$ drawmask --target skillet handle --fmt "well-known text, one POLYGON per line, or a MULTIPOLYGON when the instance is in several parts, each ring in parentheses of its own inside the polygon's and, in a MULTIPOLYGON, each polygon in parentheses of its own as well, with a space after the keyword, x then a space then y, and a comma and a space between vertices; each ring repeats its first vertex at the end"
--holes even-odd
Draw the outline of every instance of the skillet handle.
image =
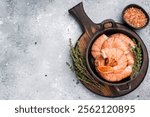
POLYGON ((122 88, 118 86, 116 86, 116 90, 120 93, 122 93, 130 91, 132 87, 130 86, 132 85, 127 83, 126 86, 126 88, 122 88))
POLYGON ((105 20, 101 23, 102 29, 113 28, 117 28, 117 25, 113 19, 109 19, 105 20))
POLYGON ((89 37, 92 37, 94 34, 99 28, 99 26, 92 22, 92 21, 86 14, 83 7, 83 3, 82 2, 80 3, 69 10, 69 13, 73 15, 79 22, 81 25, 83 30, 87 33, 89 37))

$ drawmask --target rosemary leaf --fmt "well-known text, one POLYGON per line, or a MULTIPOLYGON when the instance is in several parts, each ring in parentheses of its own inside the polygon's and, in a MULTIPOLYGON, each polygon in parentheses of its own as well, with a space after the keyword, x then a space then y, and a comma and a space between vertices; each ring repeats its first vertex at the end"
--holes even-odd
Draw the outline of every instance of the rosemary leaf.
POLYGON ((71 70, 72 71, 74 71, 76 73, 77 79, 96 88, 97 90, 101 91, 100 88, 105 87, 101 85, 101 83, 100 85, 98 81, 94 81, 96 80, 92 77, 91 76, 89 72, 87 70, 86 66, 85 59, 82 55, 81 50, 80 50, 78 42, 77 43, 77 44, 74 48, 70 39, 69 43, 70 41, 69 47, 70 45, 70 55, 72 59, 73 65, 71 66, 67 61, 66 63, 69 67, 71 70))
POLYGON ((135 61, 133 67, 132 68, 132 72, 130 76, 131 79, 135 78, 136 74, 137 74, 141 67, 142 61, 142 54, 141 43, 140 45, 139 41, 137 45, 135 39, 133 39, 133 42, 136 44, 134 48, 132 48, 132 51, 135 57, 135 61))

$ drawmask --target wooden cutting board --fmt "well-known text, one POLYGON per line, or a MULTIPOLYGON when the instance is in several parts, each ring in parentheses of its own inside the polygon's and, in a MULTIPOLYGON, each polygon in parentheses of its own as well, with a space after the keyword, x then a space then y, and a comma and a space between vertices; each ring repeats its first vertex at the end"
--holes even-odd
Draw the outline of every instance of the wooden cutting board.
MULTIPOLYGON (((85 57, 86 51, 87 46, 92 36, 99 31, 103 23, 103 27, 108 28, 112 26, 113 24, 110 22, 108 22, 112 20, 106 20, 101 23, 97 24, 93 23, 89 17, 86 14, 84 10, 83 5, 84 4, 80 3, 79 4, 69 10, 69 13, 73 15, 77 20, 81 26, 81 27, 83 30, 83 34, 79 37, 78 42, 79 40, 79 47, 81 51, 83 56, 85 57)), ((111 97, 118 97, 129 93, 138 87, 143 80, 146 74, 148 66, 147 64, 146 67, 147 67, 145 70, 144 68, 145 74, 142 75, 141 78, 135 78, 130 85, 130 86, 127 85, 117 86, 117 88, 111 85, 105 84, 101 82, 97 81, 101 84, 101 86, 100 88, 94 87, 93 86, 81 81, 81 82, 86 88, 95 93, 102 96, 111 97)), ((115 22, 115 24, 118 28, 122 28, 126 30, 128 30, 128 28, 122 24, 115 22)), ((147 53, 146 59, 145 59, 148 65, 148 55, 147 50, 145 50, 145 53, 147 53)), ((136 35, 138 35, 134 32, 133 30, 133 34, 136 35)), ((95 80, 97 80, 96 78, 95 80)))

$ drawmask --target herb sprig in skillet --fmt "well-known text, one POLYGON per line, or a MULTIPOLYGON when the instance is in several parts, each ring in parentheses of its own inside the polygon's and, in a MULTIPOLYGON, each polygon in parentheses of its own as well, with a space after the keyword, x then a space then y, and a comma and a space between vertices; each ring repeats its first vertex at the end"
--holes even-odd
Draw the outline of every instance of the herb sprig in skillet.
POLYGON ((135 61, 133 67, 132 68, 132 72, 130 76, 131 79, 133 79, 136 75, 140 69, 142 64, 142 51, 140 42, 136 43, 135 39, 132 39, 136 45, 134 45, 136 46, 132 48, 132 51, 135 57, 135 61))

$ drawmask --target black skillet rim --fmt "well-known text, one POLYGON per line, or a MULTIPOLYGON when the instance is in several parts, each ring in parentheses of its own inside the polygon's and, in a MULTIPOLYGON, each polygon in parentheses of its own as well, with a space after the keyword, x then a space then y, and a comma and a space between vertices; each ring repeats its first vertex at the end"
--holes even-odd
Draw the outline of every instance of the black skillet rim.
MULTIPOLYGON (((103 78, 101 78, 96 75, 95 74, 91 68, 91 65, 90 67, 88 56, 89 58, 89 52, 93 42, 95 41, 100 34, 104 34, 105 31, 112 30, 120 30, 118 31, 122 30, 120 31, 125 31, 125 30, 118 28, 120 29, 116 28, 109 28, 109 29, 101 31, 99 31, 93 36, 88 44, 86 51, 86 60, 87 68, 94 78, 98 79, 99 81, 105 84, 113 86, 117 86, 126 85, 126 84, 131 82, 132 80, 137 79, 135 78, 131 80, 129 80, 127 81, 122 83, 108 82, 103 80, 103 78)), ((144 43, 140 37, 135 31, 134 33, 139 37, 140 41, 141 44, 142 42, 142 52, 144 48, 146 51, 146 53, 143 53, 147 55, 145 57, 148 57, 148 54, 147 49, 144 43)), ((142 63, 142 65, 138 75, 140 75, 141 71, 141 69, 144 69, 144 66, 145 67, 147 68, 145 68, 146 70, 145 73, 144 78, 147 72, 148 68, 148 64, 147 65, 147 66, 146 66, 142 63)), ((138 39, 135 40, 139 41, 138 39)), ((131 33, 129 32, 128 32, 126 33, 131 33)), ((148 62, 149 64, 149 59, 148 62)), ((144 55, 142 56, 144 57, 144 55)))

